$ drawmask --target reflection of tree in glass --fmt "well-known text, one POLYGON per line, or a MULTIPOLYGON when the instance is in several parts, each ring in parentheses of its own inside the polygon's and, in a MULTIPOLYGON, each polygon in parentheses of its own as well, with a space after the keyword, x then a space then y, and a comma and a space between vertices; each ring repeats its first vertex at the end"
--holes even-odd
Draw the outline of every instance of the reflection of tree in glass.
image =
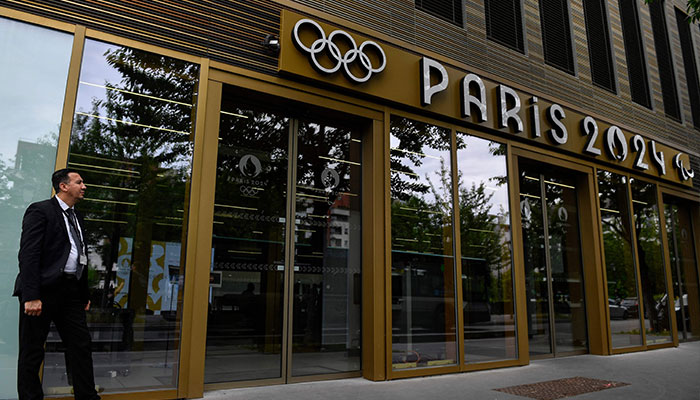
POLYGON ((451 254, 451 243, 443 243, 452 236, 451 229, 452 204, 451 199, 451 174, 444 158, 425 153, 450 152, 450 131, 445 129, 404 118, 392 117, 391 134, 399 143, 393 143, 390 155, 392 208, 392 237, 393 247, 398 250, 430 254, 451 254), (440 164, 437 170, 427 172, 422 176, 413 168, 420 169, 428 159, 439 159, 440 164), (432 172, 436 178, 435 182, 431 177, 432 172))
POLYGON ((393 117, 391 121, 391 135, 399 140, 398 148, 404 151, 392 150, 390 154, 390 168, 395 171, 399 171, 401 175, 391 174, 391 197, 400 200, 405 200, 413 193, 426 193, 429 189, 428 185, 420 182, 420 178, 405 161, 409 161, 417 167, 422 166, 424 158, 423 147, 438 151, 450 151, 450 143, 449 130, 405 118, 393 117))
POLYGON ((106 268, 102 297, 102 306, 107 307, 112 300, 109 288, 115 274, 111 267, 117 263, 120 237, 133 237, 133 251, 131 255, 131 279, 129 290, 129 307, 143 316, 147 303, 148 281, 152 244, 154 240, 180 242, 183 238, 187 191, 193 142, 191 132, 194 108, 198 66, 166 57, 127 48, 111 47, 104 54, 107 64, 122 76, 120 82, 105 82, 106 89, 103 99, 93 98, 91 116, 81 109, 76 113, 71 141, 70 165, 79 169, 89 187, 88 200, 80 206, 89 220, 87 230, 91 242, 101 247, 97 248, 106 268))
POLYGON ((624 177, 616 174, 600 170, 598 181, 603 232, 603 236, 608 286, 608 298, 613 299, 623 299, 629 297, 636 297, 636 283, 630 239, 631 238, 629 212, 627 204, 627 185, 624 177))
POLYGON ((465 267, 471 271, 462 271, 470 276, 478 276, 483 279, 483 288, 474 288, 468 293, 470 296, 465 301, 496 303, 501 302, 509 302, 512 298, 512 280, 510 272, 511 260, 509 248, 510 242, 507 235, 508 229, 508 213, 504 210, 502 204, 496 211, 491 201, 495 193, 486 193, 486 182, 481 182, 478 186, 474 184, 470 187, 463 186, 460 181, 459 192, 460 225, 462 257, 466 257, 465 267), (475 298, 478 294, 480 298, 475 298))
POLYGON ((666 281, 664 265, 662 258, 658 207, 656 203, 656 186, 635 180, 632 182, 634 213, 634 227, 636 233, 642 295, 645 318, 649 320, 652 333, 668 333, 670 326, 668 316, 668 302, 662 304, 662 299, 666 293, 666 281))

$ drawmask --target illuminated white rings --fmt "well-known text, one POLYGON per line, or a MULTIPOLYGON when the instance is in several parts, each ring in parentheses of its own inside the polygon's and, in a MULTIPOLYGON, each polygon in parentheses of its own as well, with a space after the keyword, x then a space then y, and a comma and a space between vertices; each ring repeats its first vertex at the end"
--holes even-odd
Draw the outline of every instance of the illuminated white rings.
POLYGON ((296 45, 300 50, 308 53, 312 63, 315 68, 320 71, 327 74, 332 74, 338 71, 342 66, 347 77, 358 83, 362 83, 368 81, 372 75, 383 71, 386 66, 386 56, 382 48, 378 44, 373 41, 365 41, 358 48, 357 44, 350 34, 341 30, 335 30, 327 36, 321 26, 316 22, 310 19, 300 19, 295 25, 293 31, 293 38, 296 45), (299 32, 301 27, 306 24, 312 26, 316 31, 319 37, 310 46, 306 46, 301 40, 299 36, 299 32), (372 65, 372 61, 364 51, 372 46, 381 57, 381 64, 376 68, 372 65), (325 53, 337 63, 332 67, 328 68, 324 67, 318 60, 319 55, 325 53), (355 61, 359 62, 362 68, 366 71, 366 75, 358 77, 349 69, 355 61), (346 40, 351 47, 343 54, 338 46, 334 41, 335 37, 340 37, 346 40))

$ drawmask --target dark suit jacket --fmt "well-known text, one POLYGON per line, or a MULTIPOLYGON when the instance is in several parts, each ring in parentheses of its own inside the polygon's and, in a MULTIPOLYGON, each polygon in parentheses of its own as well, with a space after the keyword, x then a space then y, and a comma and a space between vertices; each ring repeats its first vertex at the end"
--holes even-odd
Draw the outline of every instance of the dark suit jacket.
MULTIPOLYGON (((27 209, 23 219, 19 255, 19 273, 16 280, 13 296, 19 296, 21 303, 42 298, 42 291, 55 286, 59 283, 71 249, 68 233, 62 211, 57 199, 53 198, 31 204, 27 209)), ((87 269, 82 274, 80 281, 82 296, 86 305, 88 300, 87 269)), ((76 212, 80 226, 84 228, 84 221, 81 215, 76 212)))

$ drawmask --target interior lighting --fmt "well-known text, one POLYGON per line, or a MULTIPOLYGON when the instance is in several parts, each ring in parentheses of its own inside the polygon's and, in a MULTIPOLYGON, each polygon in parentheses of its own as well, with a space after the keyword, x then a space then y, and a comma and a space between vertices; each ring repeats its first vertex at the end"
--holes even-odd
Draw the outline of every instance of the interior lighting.
POLYGON ((543 182, 548 183, 554 185, 563 187, 571 189, 575 189, 575 187, 573 186, 560 183, 546 180, 543 182))
POLYGON ((129 173, 132 174, 141 174, 137 171, 134 171, 130 170, 115 168, 106 167, 90 164, 86 164, 71 162, 67 163, 70 165, 81 167, 93 168, 112 171, 129 173))
POLYGON ((247 254, 254 255, 260 255, 263 253, 259 252, 250 251, 234 250, 228 250, 229 253, 247 254))
POLYGON ((140 163, 132 162, 107 158, 103 157, 91 156, 83 154, 75 153, 71 153, 70 156, 72 157, 76 157, 94 159, 106 161, 115 163, 132 165, 136 166, 140 166, 142 164, 140 163))
POLYGON ((108 223, 126 224, 129 222, 125 221, 109 220, 102 219, 88 218, 86 216, 85 221, 97 222, 108 223))
POLYGON ((103 116, 76 111, 76 114, 81 115, 87 116, 95 118, 107 120, 113 122, 145 128, 158 130, 190 136, 190 132, 181 131, 165 128, 148 125, 136 123, 134 122, 122 120, 117 119, 103 116))
POLYGON ((80 84, 96 87, 103 88, 109 90, 125 93, 137 96, 171 103, 192 107, 192 104, 185 103, 172 100, 144 94, 134 92, 121 89, 114 87, 109 86, 90 83, 88 82, 80 81, 80 84))
POLYGON ((494 233, 494 232, 487 230, 472 228, 467 229, 470 231, 472 231, 488 233, 494 233))
POLYGON ((391 169, 391 172, 394 172, 403 174, 413 176, 420 178, 420 174, 419 176, 418 174, 404 171, 402 171, 391 169))
POLYGON ((391 150, 393 150, 405 153, 417 155, 424 157, 440 160, 441 158, 437 156, 428 155, 423 153, 417 152, 413 152, 408 150, 397 148, 391 148, 391 150))
POLYGON ((107 200, 92 198, 84 198, 84 200, 88 201, 106 203, 120 204, 134 206, 138 203, 132 202, 124 202, 111 200, 107 200))
POLYGON ((308 194, 302 193, 297 193, 296 195, 299 197, 305 197, 309 198, 320 199, 326 201, 327 199, 327 197, 308 194))
POLYGON ((356 162, 348 161, 334 158, 323 156, 318 156, 318 158, 332 161, 336 162, 345 163, 353 165, 357 165, 357 166, 361 165, 360 163, 356 162))
POLYGON ((220 111, 221 114, 223 114, 237 117, 246 119, 249 118, 248 116, 240 114, 224 111, 220 111))
POLYGON ((138 190, 136 189, 127 188, 108 186, 93 184, 88 185, 91 187, 104 188, 102 189, 118 190, 134 192, 138 192, 138 190))
POLYGON ((217 204, 214 205, 220 207, 221 207, 238 209, 254 211, 258 211, 258 209, 256 208, 246 207, 229 205, 217 204))

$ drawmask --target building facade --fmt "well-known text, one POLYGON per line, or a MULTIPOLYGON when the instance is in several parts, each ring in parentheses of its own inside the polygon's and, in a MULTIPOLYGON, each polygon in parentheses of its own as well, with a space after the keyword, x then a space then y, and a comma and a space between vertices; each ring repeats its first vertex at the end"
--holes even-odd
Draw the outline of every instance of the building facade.
MULTIPOLYGON (((0 128, 1 267, 0 398, 15 398, 18 306, 11 294, 23 212, 28 204, 51 195, 50 172, 66 166, 79 169, 89 188, 80 208, 87 221, 92 309, 87 316, 92 334, 96 382, 107 399, 156 399, 199 398, 206 390, 359 376, 381 380, 517 366, 539 358, 653 350, 700 338, 699 259, 700 193, 693 174, 700 169, 700 28, 686 21, 685 1, 595 0, 357 1, 217 0, 195 1, 6 0, 0 3, 0 128)), ((42 376, 47 395, 69 396, 71 378, 56 331, 49 333, 42 376)))

